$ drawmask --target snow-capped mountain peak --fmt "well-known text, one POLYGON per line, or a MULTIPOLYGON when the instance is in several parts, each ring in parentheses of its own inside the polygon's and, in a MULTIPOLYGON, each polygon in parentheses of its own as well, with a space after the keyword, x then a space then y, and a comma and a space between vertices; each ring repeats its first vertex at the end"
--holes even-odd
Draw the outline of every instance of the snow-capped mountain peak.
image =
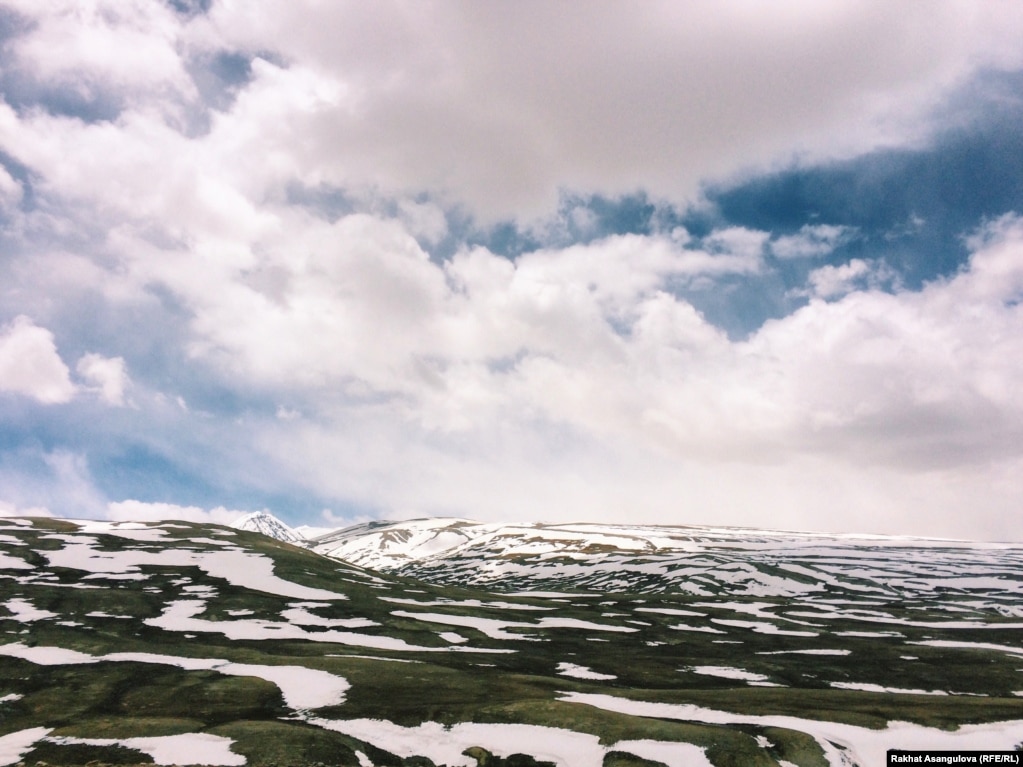
POLYGON ((289 526, 273 515, 265 511, 249 513, 232 523, 231 526, 237 529, 252 532, 256 532, 288 543, 303 544, 306 539, 289 526))

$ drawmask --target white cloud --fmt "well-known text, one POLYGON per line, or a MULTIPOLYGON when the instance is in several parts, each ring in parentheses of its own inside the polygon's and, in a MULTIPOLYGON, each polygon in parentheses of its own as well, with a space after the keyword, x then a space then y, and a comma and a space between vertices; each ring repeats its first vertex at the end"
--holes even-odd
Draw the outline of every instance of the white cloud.
POLYGON ((68 369, 60 357, 51 332, 34 324, 29 317, 20 316, 0 328, 0 390, 29 396, 45 404, 57 404, 69 402, 75 394, 75 388, 70 379, 68 369))
MULTIPOLYGON (((854 233, 822 224, 773 240, 769 232, 730 227, 704 237, 627 235, 563 247, 570 231, 590 231, 595 222, 582 207, 549 225, 562 193, 645 194, 659 206, 690 200, 704 182, 726 182, 761 168, 842 156, 888 144, 913 146, 934 129, 926 117, 937 99, 982 67, 1020 65, 1023 9, 1018 3, 894 5, 880 2, 775 4, 763 9, 725 2, 694 12, 676 3, 597 7, 427 4, 337 4, 222 0, 189 22, 158 3, 19 1, 7 4, 35 22, 9 44, 20 65, 37 80, 109 96, 124 107, 114 120, 95 122, 0 103, 0 145, 32 178, 34 228, 61 244, 26 248, 3 273, 38 288, 49 327, 55 300, 78 290, 180 322, 153 343, 170 359, 186 346, 190 376, 217 375, 216 385, 289 404, 261 424, 248 414, 231 424, 313 491, 384 511, 530 517, 640 514, 666 522, 710 518, 755 524, 766 512, 803 527, 813 509, 840 507, 827 525, 909 524, 916 511, 980 499, 988 530, 1011 505, 1021 432, 1019 404, 1021 233, 1017 219, 1002 219, 975 240, 969 270, 917 292, 864 292, 884 278, 879 265, 856 261, 811 272, 809 305, 738 342, 711 325, 678 293, 766 270, 764 255, 806 259, 830 252, 854 233), (232 100, 207 111, 208 130, 181 130, 174 106, 194 98, 185 64, 239 49, 260 54, 232 100), (507 218, 550 245, 512 260, 471 246, 438 264, 423 249, 448 237, 449 213, 489 221, 507 218), (327 212, 297 200, 322 193, 396 215, 327 212)), ((0 330, 0 388, 48 402, 68 402, 76 392, 51 332, 22 317, 0 330)), ((77 373, 111 404, 124 403, 129 380, 122 357, 81 357, 77 373)), ((80 463, 64 466, 73 506, 108 508, 80 463)), ((109 514, 187 514, 211 520, 218 510, 124 501, 109 514)), ((10 174, 0 175, 0 204, 15 205, 26 191, 10 174)))
POLYGON ((926 132, 919 120, 940 93, 981 68, 1019 64, 1023 11, 1014 3, 988 3, 967 12, 953 2, 894 7, 884 3, 773 4, 762 8, 727 2, 695 10, 669 2, 647 4, 640 12, 621 6, 578 8, 540 4, 523 13, 511 3, 469 8, 441 3, 310 6, 281 0, 215 3, 203 40, 254 51, 276 51, 288 64, 287 71, 263 63, 232 111, 252 127, 238 148, 275 170, 289 165, 295 176, 352 188, 370 187, 392 193, 439 190, 488 218, 525 214, 527 218, 555 208, 559 188, 617 195, 643 187, 655 197, 692 198, 700 182, 791 159, 845 156, 881 145, 919 140, 926 132))
POLYGON ((102 399, 110 405, 125 406, 124 394, 130 383, 124 359, 120 357, 108 358, 95 353, 88 353, 80 358, 76 366, 76 370, 80 376, 86 380, 102 399))
POLYGON ((857 284, 861 284, 871 272, 871 267, 867 262, 861 259, 853 259, 847 263, 839 265, 827 265, 812 271, 808 276, 807 280, 810 287, 810 294, 819 298, 832 298, 850 292, 855 289, 857 284))
POLYGON ((0 454, 0 485, 3 489, 3 497, 0 508, 6 508, 10 513, 51 515, 67 518, 91 518, 102 512, 107 501, 94 483, 85 454, 61 448, 50 451, 42 451, 34 447, 26 446, 15 450, 7 450, 0 454))
POLYGON ((4 500, 0 500, 0 517, 16 516, 29 517, 49 517, 53 516, 51 512, 44 507, 35 506, 29 507, 22 507, 13 503, 4 500))
POLYGON ((168 5, 134 0, 6 0, 4 5, 30 21, 28 30, 12 42, 11 49, 19 66, 33 77, 51 83, 70 85, 87 98, 93 98, 100 92, 114 93, 116 88, 128 88, 141 95, 166 95, 168 90, 194 96, 194 89, 178 51, 181 28, 168 5))
POLYGON ((10 175, 6 168, 0 165, 0 209, 8 208, 16 205, 22 200, 23 194, 23 190, 20 183, 10 175))
POLYGON ((170 503, 148 502, 128 499, 123 501, 109 503, 106 510, 105 518, 114 521, 134 521, 145 522, 169 520, 181 520, 197 523, 209 523, 229 525, 250 512, 237 510, 230 510, 223 507, 208 509, 192 506, 182 506, 170 503))
POLYGON ((827 255, 856 235, 853 227, 820 224, 822 225, 804 225, 797 234, 778 237, 770 245, 772 253, 777 257, 782 259, 803 258, 814 258, 827 255))
MULTIPOLYGON (((964 273, 913 292, 854 291, 830 303, 815 301, 789 317, 771 321, 746 341, 731 341, 680 300, 659 291, 633 293, 624 334, 611 334, 592 302, 584 313, 563 294, 550 304, 572 317, 562 332, 549 314, 533 328, 520 320, 513 337, 527 342, 505 365, 441 357, 421 376, 405 380, 400 399, 321 403, 318 417, 262 431, 258 442, 287 470, 318 490, 399 515, 445 513, 488 518, 633 518, 649 521, 708 521, 834 529, 997 537, 1013 534, 1006 520, 1017 503, 1013 472, 1023 466, 1023 407, 1013 393, 1023 374, 1023 224, 1011 217, 990 225, 964 273), (970 507, 969 521, 958 515, 970 507)), ((473 294, 492 311, 514 304, 517 273, 476 254, 473 294)), ((487 318, 500 331, 515 314, 487 318)))

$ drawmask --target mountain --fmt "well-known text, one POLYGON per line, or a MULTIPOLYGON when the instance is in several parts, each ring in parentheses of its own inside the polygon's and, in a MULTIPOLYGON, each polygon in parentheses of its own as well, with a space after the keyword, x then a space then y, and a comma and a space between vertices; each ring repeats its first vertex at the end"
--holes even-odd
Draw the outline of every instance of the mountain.
MULTIPOLYGON (((1023 740, 1023 623, 994 593, 1011 592, 1023 579, 1014 548, 962 550, 951 560, 937 541, 930 577, 959 580, 954 588, 923 587, 914 598, 851 588, 860 576, 875 581, 884 566, 903 579, 905 549, 874 541, 874 554, 854 558, 861 543, 847 542, 843 592, 812 590, 786 596, 753 594, 737 579, 733 591, 699 594, 678 590, 536 592, 526 595, 426 582, 366 568, 242 529, 174 521, 159 524, 0 517, 0 764, 134 764, 391 767, 736 767, 817 767, 883 764, 887 748, 1010 750, 1023 740)), ((413 562, 458 550, 457 537, 481 541, 472 522, 447 520, 411 524, 405 534, 381 524, 364 525, 359 537, 387 538, 413 562)), ((608 538, 585 558, 594 538, 580 538, 565 554, 550 542, 597 531, 539 528, 530 554, 525 525, 510 550, 519 556, 596 562, 599 554, 624 556, 608 538)), ((771 535, 724 531, 691 541, 723 557, 731 540, 733 554, 781 550, 771 535)), ((837 539, 796 538, 811 548, 837 539)), ((634 543, 634 557, 657 553, 634 543)), ((818 563, 819 573, 836 567, 830 560, 818 563)))
POLYGON ((733 596, 814 599, 962 599, 1011 616, 1023 617, 1023 545, 974 543, 923 538, 827 534, 687 526, 636 526, 585 524, 481 524, 462 519, 430 519, 405 522, 375 522, 342 529, 310 543, 321 554, 385 572, 440 584, 470 586, 502 591, 573 590, 622 593, 683 593, 698 596, 733 596))
POLYGON ((278 540, 290 543, 300 544, 305 541, 305 537, 273 515, 267 512, 254 512, 241 517, 230 525, 236 529, 259 533, 278 540))

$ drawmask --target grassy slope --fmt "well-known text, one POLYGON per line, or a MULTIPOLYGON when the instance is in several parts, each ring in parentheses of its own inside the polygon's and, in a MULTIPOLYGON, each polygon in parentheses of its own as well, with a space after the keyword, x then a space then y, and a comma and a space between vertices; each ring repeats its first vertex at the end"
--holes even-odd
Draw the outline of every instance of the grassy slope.
MULTIPOLYGON (((748 618, 733 606, 709 606, 707 597, 620 594, 560 601, 514 598, 369 573, 254 534, 237 532, 224 539, 273 559, 277 576, 309 587, 342 592, 348 597, 315 609, 315 615, 330 619, 368 618, 379 624, 352 632, 397 639, 422 648, 450 648, 440 632, 455 632, 466 640, 461 647, 512 652, 397 651, 296 639, 232 639, 214 632, 187 634, 146 625, 173 600, 196 598, 198 586, 215 589, 201 618, 216 621, 281 621, 281 612, 299 600, 251 590, 210 576, 197 567, 141 566, 146 581, 84 578, 81 570, 50 567, 45 553, 69 544, 54 534, 78 534, 76 525, 37 519, 31 528, 6 526, 2 551, 36 566, 36 570, 0 570, 0 604, 19 598, 54 616, 30 621, 0 615, 0 643, 62 647, 97 656, 115 652, 141 652, 265 665, 302 665, 340 675, 351 683, 344 704, 315 711, 324 719, 376 718, 412 727, 423 722, 512 722, 561 727, 598 736, 606 746, 630 738, 690 742, 703 747, 714 765, 776 765, 780 759, 801 767, 825 765, 819 745, 796 729, 689 723, 613 713, 558 699, 561 691, 599 692, 639 700, 692 704, 740 714, 785 715, 879 728, 894 719, 950 729, 964 723, 1023 719, 1021 657, 997 651, 910 645, 914 641, 951 639, 1023 647, 1017 628, 955 629, 898 626, 901 636, 847 637, 836 633, 891 628, 852 619, 802 620, 816 636, 773 635, 712 621, 748 618), (476 629, 393 615, 395 611, 452 615, 532 624, 504 630, 521 638, 494 638, 476 629), (871 683, 894 688, 952 691, 971 695, 909 695, 833 689, 831 682, 871 683), (760 687, 693 671, 703 667, 738 667, 784 687, 760 687), (535 627, 540 620, 555 617, 636 630, 629 632, 535 627), (590 682, 557 674, 563 661, 616 677, 590 682), (849 655, 756 654, 808 649, 849 650, 849 655), (678 623, 714 627, 720 634, 677 630, 678 623), (703 616, 681 618, 648 609, 693 610, 703 616), (446 604, 395 604, 386 598, 446 604), (766 736, 772 747, 758 746, 757 736, 766 736)), ((120 738, 199 732, 228 736, 251 765, 360 764, 357 751, 377 765, 432 764, 426 760, 387 753, 385 744, 372 744, 298 720, 275 685, 260 678, 131 661, 49 666, 0 655, 0 695, 21 695, 0 704, 0 736, 33 727, 53 728, 52 736, 120 738)), ((144 754, 118 746, 61 745, 42 741, 24 760, 64 764, 145 762, 144 754)), ((194 540, 215 537, 216 527, 180 524, 155 543, 94 534, 102 551, 217 548, 194 540)), ((786 616, 786 600, 752 599, 783 628, 809 630, 786 616)), ((889 615, 920 621, 918 606, 887 604, 889 615)), ((618 751, 605 759, 605 765, 652 764, 618 751)), ((514 762, 490 755, 481 746, 472 757, 493 767, 514 762)), ((1013 623, 999 615, 983 615, 987 623, 1013 623)))

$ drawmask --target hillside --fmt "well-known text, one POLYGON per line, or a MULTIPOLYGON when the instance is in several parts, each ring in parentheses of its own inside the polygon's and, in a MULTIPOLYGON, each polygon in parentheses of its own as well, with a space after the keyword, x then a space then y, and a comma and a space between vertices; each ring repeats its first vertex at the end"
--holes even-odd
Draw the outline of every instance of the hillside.
POLYGON ((921 600, 960 600, 1010 616, 1023 617, 1023 544, 974 543, 924 538, 830 534, 687 526, 639 526, 584 524, 485 524, 457 519, 429 519, 404 522, 376 522, 343 529, 310 541, 308 545, 324 555, 390 573, 423 579, 436 584, 473 586, 502 591, 558 589, 640 593, 680 593, 699 596, 880 599, 921 600))
MULTIPOLYGON (((746 765, 813 767, 880 764, 886 748, 1010 748, 1023 741, 1023 619, 1013 613, 1011 596, 1023 577, 1015 547, 989 548, 971 565, 934 549, 943 584, 916 584, 927 597, 904 599, 867 590, 850 599, 858 577, 850 564, 840 593, 817 589, 782 596, 741 588, 724 591, 570 591, 521 595, 421 581, 363 568, 251 532, 213 525, 112 523, 3 518, 0 526, 0 764, 136 763, 234 765, 383 765, 523 767, 554 764, 575 767, 746 765)), ((604 555, 621 556, 622 548, 607 540, 604 555)))

